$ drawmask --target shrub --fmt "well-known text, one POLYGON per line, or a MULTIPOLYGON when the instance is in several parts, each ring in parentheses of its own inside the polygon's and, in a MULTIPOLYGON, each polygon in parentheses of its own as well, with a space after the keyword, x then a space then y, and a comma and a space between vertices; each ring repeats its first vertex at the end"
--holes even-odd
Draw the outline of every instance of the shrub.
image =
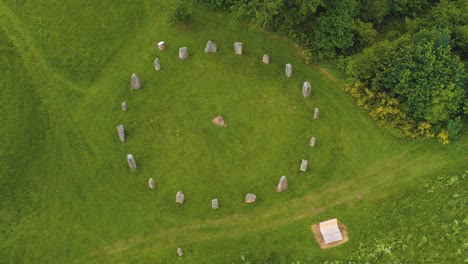
POLYGON ((172 5, 170 9, 170 12, 168 17, 171 24, 173 24, 186 23, 190 21, 192 13, 192 9, 190 3, 191 2, 183 1, 175 1, 172 5))

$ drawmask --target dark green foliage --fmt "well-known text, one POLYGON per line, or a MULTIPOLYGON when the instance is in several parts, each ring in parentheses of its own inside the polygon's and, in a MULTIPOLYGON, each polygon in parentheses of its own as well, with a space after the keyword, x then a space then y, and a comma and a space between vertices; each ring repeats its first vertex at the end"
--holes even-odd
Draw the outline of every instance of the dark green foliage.
POLYGON ((376 69, 385 61, 389 60, 391 54, 395 51, 397 44, 396 42, 382 41, 375 45, 370 48, 365 49, 360 53, 349 58, 345 68, 345 72, 348 78, 348 82, 352 83, 356 81, 360 81, 370 87, 371 82, 374 78, 376 74, 376 69))
POLYGON ((318 24, 315 33, 314 45, 319 58, 334 58, 338 54, 344 54, 348 49, 354 45, 354 33, 355 24, 354 19, 356 7, 356 2, 352 1, 337 1, 331 3, 329 8, 322 14, 318 17, 318 24))
POLYGON ((450 50, 450 37, 447 31, 422 31, 415 36, 412 41, 405 46, 397 50, 389 60, 380 65, 372 84, 375 89, 388 91, 392 95, 398 98, 406 107, 407 112, 415 121, 426 121, 434 125, 440 125, 447 120, 453 117, 459 113, 466 93, 466 74, 463 66, 458 57, 452 54, 450 50))
POLYGON ((370 46, 374 43, 377 36, 377 31, 373 28, 373 24, 369 22, 366 23, 356 18, 354 26, 355 35, 355 49, 358 48, 358 49, 363 48, 370 46))
POLYGON ((428 0, 359 0, 360 16, 366 21, 370 21, 378 25, 385 24, 385 20, 392 17, 399 16, 411 16, 413 17, 421 13, 428 4, 428 0))
POLYGON ((192 8, 190 2, 191 1, 174 1, 171 6, 170 8, 170 12, 168 16, 169 21, 171 24, 186 23, 190 21, 192 12, 192 8))
POLYGON ((454 139, 458 138, 458 136, 461 130, 463 125, 462 124, 461 118, 462 117, 458 116, 454 118, 449 120, 447 125, 447 129, 449 134, 452 139, 454 139))
POLYGON ((264 1, 260 0, 243 0, 241 1, 236 1, 234 5, 231 9, 235 18, 239 20, 247 21, 251 24, 255 24, 264 28, 273 29, 277 28, 279 26, 274 22, 278 22, 274 19, 280 13, 283 8, 283 0, 268 0, 264 1))
POLYGON ((449 1, 447 0, 442 0, 429 11, 428 14, 417 19, 417 25, 418 29, 429 29, 433 28, 440 29, 444 29, 449 31, 454 42, 453 44, 454 50, 457 54, 465 60, 468 60, 468 32, 467 28, 468 24, 468 1, 462 0, 449 1))
POLYGON ((422 12, 427 6, 429 1, 427 0, 392 0, 390 5, 391 14, 394 15, 415 16, 422 12))
POLYGON ((365 21, 370 21, 376 24, 377 25, 381 24, 384 20, 384 17, 388 15, 390 12, 390 7, 391 1, 389 0, 362 0, 358 2, 360 3, 359 4, 361 16, 365 21))
POLYGON ((228 11, 235 2, 235 0, 198 0, 199 3, 204 6, 214 10, 219 10, 228 11))
POLYGON ((456 52, 460 55, 463 60, 468 60, 468 25, 463 25, 459 26, 456 26, 453 31, 454 41, 454 48, 456 52))

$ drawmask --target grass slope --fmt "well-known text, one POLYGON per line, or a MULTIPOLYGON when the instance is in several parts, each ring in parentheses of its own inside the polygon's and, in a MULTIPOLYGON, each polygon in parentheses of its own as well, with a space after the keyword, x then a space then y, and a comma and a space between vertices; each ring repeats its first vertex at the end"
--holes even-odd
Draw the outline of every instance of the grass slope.
POLYGON ((305 65, 295 52, 291 43, 276 36, 228 24, 223 15, 195 9, 193 24, 186 26, 172 27, 165 23, 166 4, 162 1, 125 1, 120 3, 84 1, 48 1, 44 4, 22 1, 0 2, 0 37, 2 52, 1 106, 7 116, 2 118, 0 155, 1 187, 0 262, 97 262, 175 262, 175 248, 180 245, 187 254, 178 262, 242 262, 241 256, 271 262, 294 259, 342 258, 358 247, 358 229, 373 224, 354 220, 356 194, 373 201, 392 195, 442 171, 457 171, 466 161, 466 137, 450 146, 394 138, 359 111, 341 89, 342 83, 321 73, 318 67, 305 65), (309 224, 336 216, 350 228, 351 241, 338 248, 321 252, 309 231, 309 224), (273 191, 281 175, 287 175, 290 189, 283 193, 273 191), (142 81, 142 89, 134 92, 129 89, 130 74, 137 73, 142 81), (128 141, 119 143, 115 127, 121 123, 127 128, 128 141), (132 174, 124 158, 129 152, 135 156, 139 169, 132 174), (203 54, 203 48, 208 39, 218 44, 218 54, 203 54), (312 98, 303 98, 300 92, 304 80, 312 82, 312 98), (221 113, 228 123, 227 129, 213 126, 209 121, 221 113), (233 41, 243 41, 245 53, 242 57, 232 54, 233 41), (254 192, 259 198, 255 204, 245 205, 242 200, 247 192, 254 192), (190 57, 185 62, 176 57, 180 46, 188 46, 190 57), (186 194, 186 204, 179 206, 173 202, 178 189, 186 194), (285 63, 293 63, 294 75, 289 80, 283 76, 285 63), (309 170, 303 174, 298 171, 301 159, 309 159, 309 170), (168 50, 161 52, 155 49, 154 42, 166 40, 168 50), (157 73, 152 66, 155 56, 160 58, 163 70, 157 73), (149 191, 147 183, 149 177, 156 179, 157 191, 149 191), (210 200, 217 197, 221 208, 216 211, 210 210, 210 200), (260 62, 263 53, 269 53, 273 61, 267 66, 260 62), (311 136, 317 136, 317 146, 312 149, 307 145, 311 136), (320 119, 312 120, 314 107, 321 108, 320 119), (125 113, 120 111, 121 101, 127 101, 130 109, 125 113))

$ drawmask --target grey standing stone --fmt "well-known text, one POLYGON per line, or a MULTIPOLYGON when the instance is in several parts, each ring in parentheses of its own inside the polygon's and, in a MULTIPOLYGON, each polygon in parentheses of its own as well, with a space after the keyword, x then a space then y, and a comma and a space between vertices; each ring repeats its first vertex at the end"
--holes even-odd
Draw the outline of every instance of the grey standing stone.
POLYGON ((177 253, 179 257, 182 257, 183 256, 183 252, 181 248, 179 246, 177 249, 177 253))
POLYGON ((134 72, 131 77, 131 88, 134 90, 136 90, 141 88, 141 83, 139 78, 134 72))
POLYGON ((292 65, 288 63, 287 65, 286 63, 285 72, 286 77, 288 77, 288 78, 292 76, 292 65))
POLYGON ((137 166, 134 158, 132 154, 128 154, 127 156, 127 160, 130 167, 134 172, 137 168, 137 166))
POLYGON ((154 189, 155 187, 155 182, 153 178, 150 178, 148 184, 149 188, 154 189))
POLYGON ((212 202, 212 209, 218 209, 219 205, 218 204, 218 199, 213 199, 212 202))
POLYGON ((118 132, 118 134, 120 141, 124 142, 125 140, 125 133, 124 126, 122 125, 120 125, 116 127, 118 132))
POLYGON ((184 202, 184 194, 180 191, 178 191, 176 195, 176 203, 183 204, 184 202))
POLYGON ((305 81, 303 85, 302 92, 303 96, 306 97, 310 96, 311 92, 311 86, 309 82, 307 80, 306 83, 305 81))
POLYGON ((209 40, 206 45, 205 49, 204 50, 205 53, 215 53, 217 52, 217 48, 216 44, 212 42, 209 40))
POLYGON ((240 55, 242 55, 243 51, 242 44, 241 42, 235 42, 234 44, 234 48, 235 54, 240 55))
POLYGON ((187 59, 189 55, 188 56, 188 52, 187 47, 181 47, 179 50, 179 57, 182 61, 183 60, 187 59))
POLYGON ((269 64, 270 59, 269 55, 265 54, 264 54, 262 58, 262 62, 265 64, 269 64))
POLYGON ((156 58, 154 62, 154 66, 156 71, 160 71, 161 69, 160 61, 159 58, 156 58))
POLYGON ((301 163, 300 170, 304 172, 307 170, 308 162, 308 161, 303 159, 301 163))
POLYGON ((318 119, 319 117, 319 108, 315 108, 314 113, 314 119, 318 119))
POLYGON ((279 181, 278 186, 277 184, 276 190, 277 192, 281 192, 287 189, 288 188, 288 184, 287 181, 286 176, 282 176, 279 181))
POLYGON ((310 146, 313 147, 315 146, 316 142, 316 138, 314 137, 312 137, 310 141, 310 146))
POLYGON ((122 112, 123 111, 127 111, 128 107, 127 108, 127 103, 126 102, 122 102, 121 105, 122 112))
POLYGON ((245 198, 245 203, 251 203, 255 202, 256 198, 256 195, 252 193, 248 193, 245 198))

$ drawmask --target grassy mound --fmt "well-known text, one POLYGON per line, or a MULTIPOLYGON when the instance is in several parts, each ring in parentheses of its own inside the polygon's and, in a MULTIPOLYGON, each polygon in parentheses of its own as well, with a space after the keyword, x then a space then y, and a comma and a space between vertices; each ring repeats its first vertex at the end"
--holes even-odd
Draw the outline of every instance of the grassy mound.
POLYGON ((175 28, 166 23, 165 14, 167 8, 163 1, 127 1, 116 5, 109 1, 97 3, 90 1, 48 1, 44 4, 22 1, 7 1, 0 4, 0 36, 2 55, 1 106, 8 115, 2 118, 0 156, 1 185, 0 232, 0 254, 5 262, 156 262, 173 263, 178 245, 184 249, 185 255, 180 262, 240 262, 250 257, 271 263, 276 261, 330 256, 337 258, 348 255, 359 242, 353 240, 353 230, 366 223, 353 221, 353 205, 357 195, 371 200, 388 196, 443 170, 455 170, 466 161, 466 139, 448 147, 394 138, 356 109, 341 88, 343 83, 326 74, 317 66, 305 65, 291 43, 274 35, 228 24, 224 15, 194 9, 192 24, 175 28), (349 227, 350 243, 322 253, 308 229, 311 223, 335 216, 349 227), (287 175, 290 188, 286 192, 276 193, 273 189, 282 175, 287 175), (130 91, 130 75, 137 72, 142 81, 142 90, 130 91), (126 162, 127 153, 133 154, 140 169, 131 173, 126 162), (208 39, 219 45, 217 54, 205 54, 203 50, 208 39), (312 97, 304 98, 301 94, 301 85, 306 80, 312 83, 312 97), (125 143, 119 142, 115 126, 124 124, 128 137, 125 143), (221 114, 229 125, 225 128, 215 127, 210 119, 221 114), (178 48, 187 45, 190 56, 185 62, 177 59, 178 48), (244 42, 244 56, 234 55, 232 44, 236 41, 244 42), (184 192, 187 202, 182 206, 175 204, 175 193, 180 190, 184 192), (257 194, 257 202, 249 205, 242 201, 248 191, 257 194), (286 62, 293 64, 293 76, 288 79, 283 75, 286 62), (309 171, 299 172, 300 159, 309 159, 309 171), (168 44, 162 53, 153 46, 160 39, 168 44), (155 57, 161 58, 162 71, 156 72, 153 67, 155 57), (211 211, 210 200, 218 197, 220 209, 211 211), (266 52, 272 57, 269 65, 261 64, 261 57, 266 52), (156 191, 146 187, 150 177, 156 180, 156 191), (317 137, 317 146, 311 149, 308 144, 311 136, 317 137), (122 100, 128 102, 129 112, 119 110, 122 100), (320 107, 320 119, 313 120, 314 107, 320 107))

